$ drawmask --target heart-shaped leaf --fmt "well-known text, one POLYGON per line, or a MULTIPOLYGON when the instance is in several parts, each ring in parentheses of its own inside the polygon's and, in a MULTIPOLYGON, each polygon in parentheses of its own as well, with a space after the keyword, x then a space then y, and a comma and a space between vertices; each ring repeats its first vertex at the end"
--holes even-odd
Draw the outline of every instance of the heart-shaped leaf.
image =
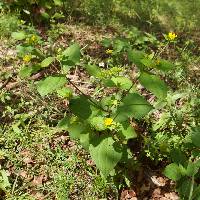
POLYGON ((91 106, 90 108, 91 104, 89 101, 86 97, 82 95, 83 96, 74 97, 74 98, 70 100, 70 102, 69 106, 74 115, 83 119, 85 119, 89 118, 92 113, 91 106))
POLYGON ((48 57, 44 59, 41 63, 41 67, 44 68, 49 66, 54 60, 54 58, 52 57, 48 57))
POLYGON ((146 101, 143 97, 136 93, 129 93, 123 100, 121 106, 120 104, 117 110, 117 113, 116 120, 121 122, 122 121, 126 121, 129 117, 133 117, 137 119, 139 119, 143 117, 147 114, 148 114, 150 110, 152 110, 153 107, 146 101))
POLYGON ((101 138, 95 139, 91 145, 90 145, 89 149, 91 156, 95 163, 97 167, 105 178, 107 177, 117 164, 120 160, 122 157, 122 152, 120 149, 116 149, 116 147, 114 147, 119 145, 114 145, 115 141, 110 137, 105 138, 101 137, 101 138))
POLYGON ((139 78, 140 83, 148 90, 151 92, 157 97, 162 99, 166 98, 168 90, 168 88, 164 81, 163 81, 158 77, 155 75, 150 74, 143 72, 142 72, 139 78))
POLYGON ((40 95, 43 96, 44 96, 51 93, 60 88, 64 86, 66 83, 67 82, 65 77, 63 76, 50 76, 42 80, 37 83, 37 89, 40 95))

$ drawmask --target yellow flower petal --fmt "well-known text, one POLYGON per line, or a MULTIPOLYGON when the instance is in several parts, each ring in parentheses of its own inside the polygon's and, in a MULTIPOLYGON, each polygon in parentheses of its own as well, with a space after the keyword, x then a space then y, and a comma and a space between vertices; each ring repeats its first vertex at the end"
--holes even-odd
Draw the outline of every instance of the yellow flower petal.
POLYGON ((167 36, 169 40, 174 40, 177 36, 175 33, 171 32, 169 32, 167 36))
POLYGON ((106 52, 106 54, 112 54, 113 52, 113 50, 107 49, 106 52))
POLYGON ((104 124, 107 126, 110 126, 112 124, 113 120, 112 118, 107 118, 104 120, 104 124))
POLYGON ((32 58, 32 56, 30 55, 26 55, 23 57, 23 61, 26 63, 30 62, 30 61, 32 58))

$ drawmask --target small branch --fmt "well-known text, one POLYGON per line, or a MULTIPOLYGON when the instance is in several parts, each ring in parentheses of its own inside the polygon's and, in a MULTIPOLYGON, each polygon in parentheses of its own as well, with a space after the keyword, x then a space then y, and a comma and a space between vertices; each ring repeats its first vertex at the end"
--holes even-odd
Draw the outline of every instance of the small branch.
POLYGON ((19 175, 18 173, 17 175, 14 182, 12 189, 11 194, 14 194, 14 192, 17 182, 19 175))
POLYGON ((98 104, 94 101, 93 100, 90 96, 87 95, 78 88, 69 78, 67 78, 68 82, 76 89, 80 92, 78 93, 80 93, 84 96, 95 106, 105 112, 109 112, 110 111, 106 110, 103 108, 98 104))
POLYGON ((8 83, 12 80, 12 77, 10 77, 2 84, 4 85, 0 86, 0 90, 1 90, 6 87, 8 83))

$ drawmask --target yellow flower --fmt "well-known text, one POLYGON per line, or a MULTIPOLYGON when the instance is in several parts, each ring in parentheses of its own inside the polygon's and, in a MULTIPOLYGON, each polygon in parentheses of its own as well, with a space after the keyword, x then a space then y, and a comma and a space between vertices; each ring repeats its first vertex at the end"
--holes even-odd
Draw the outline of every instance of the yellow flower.
POLYGON ((37 42, 37 38, 36 35, 32 35, 34 36, 30 36, 32 37, 26 40, 30 43, 30 44, 35 43, 37 42))
POLYGON ((104 120, 104 124, 107 126, 110 126, 112 124, 113 120, 112 118, 107 118, 104 120))
POLYGON ((24 20, 20 20, 20 24, 25 24, 25 21, 24 20))
POLYGON ((175 33, 171 32, 169 32, 167 36, 169 40, 174 40, 177 36, 175 33))
POLYGON ((30 55, 26 55, 23 57, 23 61, 26 63, 30 62, 30 61, 32 58, 32 56, 30 55))
POLYGON ((34 34, 31 38, 31 41, 35 42, 37 39, 37 38, 34 34))
POLYGON ((156 61, 157 66, 158 65, 162 62, 158 59, 156 61))
POLYGON ((107 49, 106 52, 106 54, 112 54, 113 52, 113 50, 107 49))

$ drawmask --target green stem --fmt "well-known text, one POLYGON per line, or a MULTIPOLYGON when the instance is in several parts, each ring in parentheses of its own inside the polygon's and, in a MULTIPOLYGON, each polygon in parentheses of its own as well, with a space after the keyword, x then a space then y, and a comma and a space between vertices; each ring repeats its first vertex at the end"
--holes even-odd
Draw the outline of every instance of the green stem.
POLYGON ((165 46, 159 51, 161 52, 158 51, 155 53, 154 58, 158 58, 156 57, 160 56, 161 53, 168 47, 169 43, 168 41, 165 46))
POLYGON ((76 89, 84 96, 96 107, 100 109, 105 112, 109 112, 110 111, 106 110, 103 108, 98 104, 94 101, 93 100, 90 96, 87 95, 78 88, 69 78, 67 78, 68 82, 76 89))
POLYGON ((190 190, 189 197, 189 199, 187 200, 192 200, 193 193, 194 185, 194 174, 192 177, 190 190))

